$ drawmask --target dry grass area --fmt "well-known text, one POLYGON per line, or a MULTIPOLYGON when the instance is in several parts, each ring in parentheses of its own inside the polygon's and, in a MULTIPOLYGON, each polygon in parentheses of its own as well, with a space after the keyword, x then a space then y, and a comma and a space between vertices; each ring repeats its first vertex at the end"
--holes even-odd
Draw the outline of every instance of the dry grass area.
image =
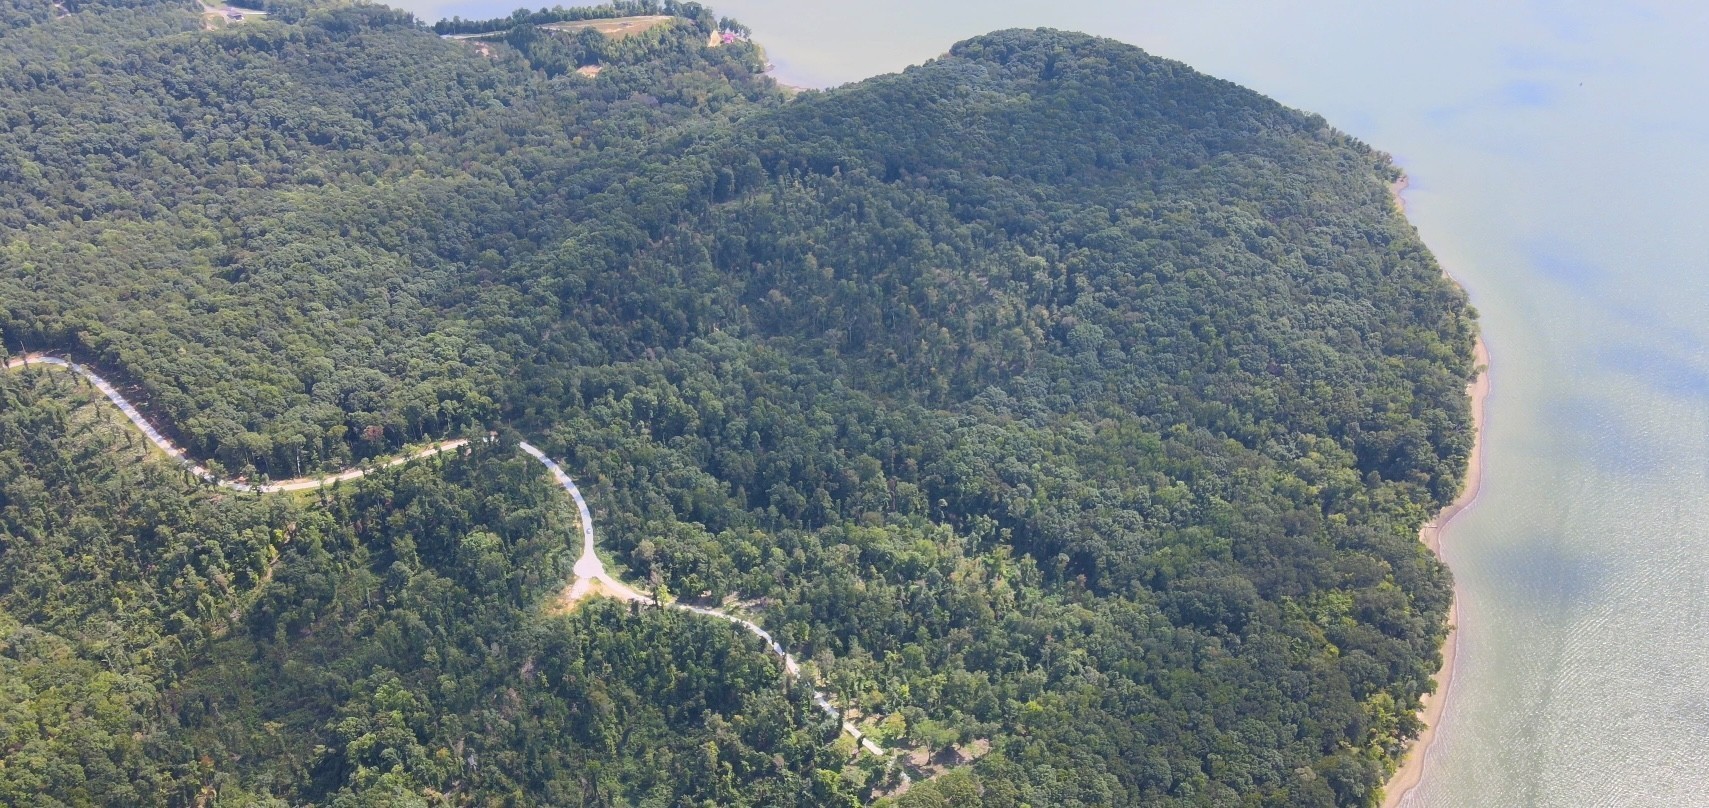
POLYGON ((675 17, 663 15, 648 15, 554 23, 542 26, 550 30, 565 32, 575 32, 586 29, 592 29, 612 38, 621 38, 641 33, 671 22, 675 17))
POLYGON ((207 0, 203 0, 201 19, 204 30, 212 30, 234 24, 239 24, 254 19, 266 16, 266 12, 255 9, 241 8, 207 0))

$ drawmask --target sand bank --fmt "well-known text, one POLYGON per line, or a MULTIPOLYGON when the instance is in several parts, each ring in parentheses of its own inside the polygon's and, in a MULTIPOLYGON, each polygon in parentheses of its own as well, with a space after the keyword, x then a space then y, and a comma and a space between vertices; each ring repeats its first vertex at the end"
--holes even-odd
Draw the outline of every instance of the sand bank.
MULTIPOLYGON (((1437 688, 1435 693, 1424 695, 1418 717, 1425 727, 1408 748, 1400 767, 1385 785, 1382 808, 1394 808, 1418 785, 1422 778, 1427 753, 1434 742, 1453 677, 1457 646, 1458 605, 1456 596, 1448 614, 1449 630, 1442 649, 1442 665, 1435 677, 1437 688)), ((1452 521, 1477 501, 1481 487, 1483 467, 1484 409, 1490 386, 1488 349, 1480 335, 1473 350, 1478 374, 1468 387, 1474 430, 1474 441, 1460 495, 1420 529, 1420 540, 1441 559, 1441 535, 1452 521)), ((1401 194, 1408 184, 1404 176, 1389 187, 1398 208, 1404 216, 1405 204, 1401 194)), ((1444 270, 1444 274, 1458 285, 1454 278, 1444 270)))

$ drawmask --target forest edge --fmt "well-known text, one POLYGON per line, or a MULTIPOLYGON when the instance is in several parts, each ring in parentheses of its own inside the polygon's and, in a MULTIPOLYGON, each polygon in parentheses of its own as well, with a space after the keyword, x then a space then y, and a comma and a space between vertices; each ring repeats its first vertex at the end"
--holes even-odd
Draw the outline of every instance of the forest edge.
MULTIPOLYGON (((1434 692, 1423 694, 1417 716, 1424 727, 1404 751, 1399 766, 1385 784, 1381 808, 1397 808, 1421 782, 1428 755, 1435 742, 1455 670, 1458 641, 1459 597, 1456 585, 1449 608, 1448 629, 1441 648, 1442 664, 1434 678, 1436 685, 1434 692)), ((1442 534, 1453 521, 1477 502, 1482 489, 1485 428, 1485 403, 1491 388, 1489 350, 1480 329, 1474 348, 1475 376, 1468 386, 1474 435, 1465 478, 1458 496, 1420 529, 1419 539, 1437 558, 1445 563, 1441 547, 1442 534)), ((1403 194, 1409 184, 1408 178, 1403 175, 1388 188, 1398 213, 1405 217, 1406 203, 1403 194)), ((1443 276, 1463 291, 1464 286, 1444 267, 1443 276)))

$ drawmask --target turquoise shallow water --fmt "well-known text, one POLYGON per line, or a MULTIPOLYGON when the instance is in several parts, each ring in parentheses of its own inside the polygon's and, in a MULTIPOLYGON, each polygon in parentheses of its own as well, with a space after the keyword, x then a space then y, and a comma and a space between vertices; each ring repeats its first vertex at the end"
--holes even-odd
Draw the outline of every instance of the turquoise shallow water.
MULTIPOLYGON (((831 3, 820 0, 729 0, 714 6, 752 26, 786 82, 820 87, 897 69, 943 52, 954 41, 995 28, 1046 25, 1116 37, 1315 112, 1397 158, 1412 176, 1408 213, 1445 266, 1467 286, 1482 313, 1495 369, 1487 415, 1485 488, 1478 504, 1450 527, 1443 546, 1461 587, 1460 654, 1438 741, 1408 806, 1709 806, 1709 409, 1709 107, 1709 9, 1686 4, 1502 3, 1210 2, 1074 4, 1020 0, 831 3)), ((508 13, 508 2, 404 3, 428 19, 508 13)))

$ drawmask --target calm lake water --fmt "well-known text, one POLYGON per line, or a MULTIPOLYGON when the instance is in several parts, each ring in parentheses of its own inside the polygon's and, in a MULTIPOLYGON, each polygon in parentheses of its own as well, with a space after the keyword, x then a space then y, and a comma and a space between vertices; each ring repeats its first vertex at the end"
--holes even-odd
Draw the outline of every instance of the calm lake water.
MULTIPOLYGON (((1460 656, 1440 735, 1409 806, 1709 806, 1709 365, 1709 8, 1681 2, 1612 7, 1591 2, 1203 2, 1095 4, 1005 0, 827 2, 818 0, 728 0, 713 5, 752 27, 787 83, 827 87, 929 59, 965 37, 1007 26, 1051 26, 1115 37, 1309 110, 1394 156, 1411 175, 1410 216, 1439 258, 1468 289, 1482 314, 1496 372, 1488 407, 1487 464, 1483 496, 1443 540, 1461 596, 1460 656)), ((510 2, 402 3, 426 18, 505 14, 510 2)))

